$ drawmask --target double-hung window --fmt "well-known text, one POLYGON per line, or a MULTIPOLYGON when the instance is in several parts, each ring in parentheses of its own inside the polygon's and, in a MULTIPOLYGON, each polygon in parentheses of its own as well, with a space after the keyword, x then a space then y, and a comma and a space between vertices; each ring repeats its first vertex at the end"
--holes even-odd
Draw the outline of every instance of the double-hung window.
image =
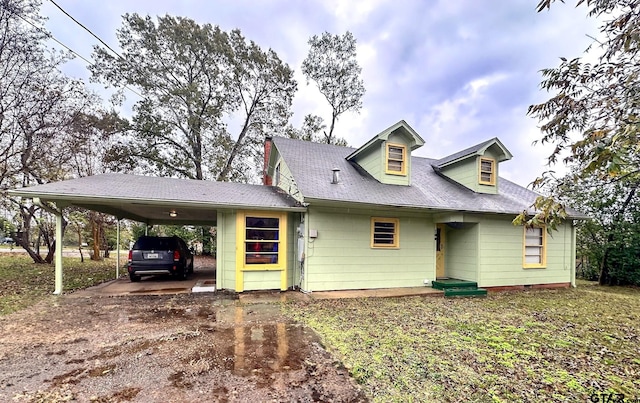
POLYGON ((523 267, 528 268, 542 268, 546 267, 546 228, 543 226, 529 228, 525 227, 524 232, 524 244, 523 263, 523 267))
POLYGON ((404 145, 394 144, 388 143, 386 147, 386 173, 394 175, 406 175, 406 166, 407 162, 406 153, 406 146, 404 145))
POLYGON ((480 158, 479 167, 479 183, 486 185, 495 185, 496 180, 495 165, 495 160, 491 158, 480 158))

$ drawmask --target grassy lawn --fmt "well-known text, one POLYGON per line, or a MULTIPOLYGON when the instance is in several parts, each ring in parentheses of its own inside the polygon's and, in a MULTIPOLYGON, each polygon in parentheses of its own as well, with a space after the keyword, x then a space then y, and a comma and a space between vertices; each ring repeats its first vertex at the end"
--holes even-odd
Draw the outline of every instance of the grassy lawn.
MULTIPOLYGON (((45 264, 35 264, 28 256, 20 254, 15 256, 0 256, 0 315, 5 315, 32 305, 54 292, 54 266, 45 264)), ((87 259, 82 264, 79 258, 63 258, 64 275, 63 280, 64 291, 68 292, 104 282, 115 277, 115 259, 108 259, 98 262, 94 262, 87 259)))
POLYGON ((493 294, 485 299, 447 299, 428 297, 424 298, 329 300, 287 304, 284 308, 287 314, 310 326, 320 334, 324 344, 338 356, 375 402, 436 401, 487 401, 502 402, 523 401, 620 401, 617 397, 607 400, 609 393, 625 394, 626 400, 640 399, 640 289, 591 286, 568 290, 552 290, 493 294))

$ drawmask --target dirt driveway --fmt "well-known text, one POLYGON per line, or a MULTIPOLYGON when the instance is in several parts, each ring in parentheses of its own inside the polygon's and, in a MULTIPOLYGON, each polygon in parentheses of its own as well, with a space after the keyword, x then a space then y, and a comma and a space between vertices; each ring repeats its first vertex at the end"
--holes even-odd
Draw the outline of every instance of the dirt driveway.
POLYGON ((277 304, 242 304, 231 296, 222 294, 187 294, 152 296, 144 295, 110 297, 71 295, 51 297, 32 308, 0 318, 0 401, 55 402, 65 401, 130 402, 251 402, 312 401, 355 402, 367 400, 344 368, 325 351, 312 331, 281 316, 277 304))

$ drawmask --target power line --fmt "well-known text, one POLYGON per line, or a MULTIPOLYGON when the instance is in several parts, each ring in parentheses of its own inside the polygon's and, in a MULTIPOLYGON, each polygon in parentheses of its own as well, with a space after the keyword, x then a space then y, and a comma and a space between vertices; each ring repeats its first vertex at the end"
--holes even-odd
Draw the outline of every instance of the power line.
MULTIPOLYGON (((74 22, 85 30, 91 35, 95 38, 109 50, 119 58, 126 63, 131 63, 122 56, 112 48, 103 40, 98 36, 91 31, 91 30, 81 23, 71 15, 53 0, 48 0, 63 13, 74 22)), ((125 85, 124 88, 127 89, 142 98, 144 97, 136 91, 129 87, 125 85)), ((92 62, 88 62, 93 66, 94 65, 92 62)))
POLYGON ((101 43, 108 49, 122 60, 127 61, 120 54, 111 48, 108 44, 95 34, 88 28, 77 20, 66 11, 53 0, 48 0, 63 13, 78 25, 84 29, 101 43))
MULTIPOLYGON (((47 38, 51 39, 85 62, 89 65, 94 66, 94 63, 83 56, 56 38, 49 32, 35 24, 16 12, 7 7, 0 1, 0 6, 4 6, 4 9, 20 19, 34 28, 38 31, 44 34, 47 38)), ((125 85, 124 88, 130 91, 141 98, 143 98, 143 96, 133 89, 125 85)), ((105 46, 109 46, 105 44, 105 46)), ((120 55, 117 56, 121 57, 120 55)))
POLYGON ((40 27, 36 25, 19 14, 18 14, 7 8, 4 9, 16 16, 40 32, 46 35, 48 38, 53 40, 66 49, 89 64, 93 64, 93 63, 69 47, 60 41, 51 34, 40 27))

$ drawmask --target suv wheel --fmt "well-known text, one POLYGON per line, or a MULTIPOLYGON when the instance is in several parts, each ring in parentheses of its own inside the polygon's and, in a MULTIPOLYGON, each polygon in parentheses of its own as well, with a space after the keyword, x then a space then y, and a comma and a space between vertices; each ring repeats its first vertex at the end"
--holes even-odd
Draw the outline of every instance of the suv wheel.
POLYGON ((175 276, 178 280, 182 281, 187 280, 188 274, 188 268, 185 268, 180 271, 176 273, 175 272, 175 276))
POLYGON ((141 276, 133 274, 130 274, 129 277, 131 282, 139 282, 141 280, 141 276))

